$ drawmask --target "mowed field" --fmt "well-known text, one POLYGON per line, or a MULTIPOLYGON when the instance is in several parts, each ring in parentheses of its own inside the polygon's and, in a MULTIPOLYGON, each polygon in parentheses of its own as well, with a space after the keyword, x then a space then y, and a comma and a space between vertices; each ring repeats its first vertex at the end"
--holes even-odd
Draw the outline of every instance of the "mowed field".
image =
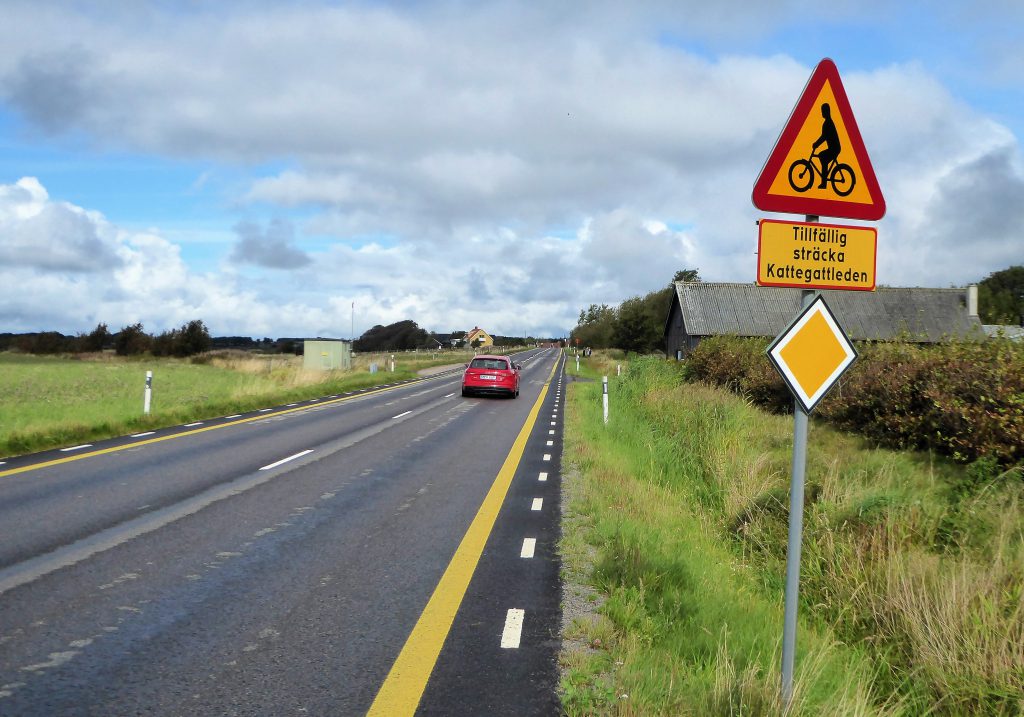
POLYGON ((396 372, 370 374, 369 363, 376 363, 381 373, 389 369, 390 353, 358 356, 351 371, 304 371, 301 356, 264 356, 230 351, 196 360, 160 358, 127 359, 105 354, 65 357, 37 356, 0 352, 0 458, 146 429, 260 408, 412 377, 423 367, 463 363, 469 354, 463 352, 396 354, 396 372), (146 372, 153 371, 153 396, 150 416, 142 414, 146 372))

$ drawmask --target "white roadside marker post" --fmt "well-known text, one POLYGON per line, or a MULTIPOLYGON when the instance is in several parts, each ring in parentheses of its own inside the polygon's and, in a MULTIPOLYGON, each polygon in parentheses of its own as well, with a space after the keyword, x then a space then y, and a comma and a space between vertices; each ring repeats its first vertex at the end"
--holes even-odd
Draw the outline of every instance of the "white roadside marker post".
POLYGON ((608 376, 603 376, 603 416, 604 422, 607 426, 609 419, 609 406, 608 383, 608 376))
POLYGON ((146 371, 146 377, 144 395, 144 414, 149 415, 151 411, 152 383, 152 379, 153 371, 146 371))

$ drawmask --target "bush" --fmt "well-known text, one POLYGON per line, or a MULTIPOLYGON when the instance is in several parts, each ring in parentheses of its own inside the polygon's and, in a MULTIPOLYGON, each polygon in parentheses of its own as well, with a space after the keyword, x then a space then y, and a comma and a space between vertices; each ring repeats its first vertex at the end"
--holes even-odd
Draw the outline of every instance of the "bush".
MULTIPOLYGON (((816 414, 842 428, 863 434, 882 444, 900 448, 932 449, 966 463, 991 455, 1000 465, 1014 465, 1024 461, 1024 346, 1003 339, 979 343, 947 343, 929 346, 901 343, 859 345, 860 358, 816 409, 816 414)), ((779 413, 792 411, 792 397, 764 354, 769 342, 762 339, 714 337, 701 342, 684 364, 687 378, 726 387, 758 405, 779 413)))
POLYGON ((838 426, 857 431, 877 440, 901 447, 936 450, 963 462, 971 462, 987 455, 1004 465, 1014 465, 1024 460, 1024 348, 1007 341, 992 341, 983 343, 953 343, 930 346, 917 346, 902 344, 881 344, 868 347, 837 391, 821 403, 821 415, 838 426))
POLYGON ((783 413, 791 411, 793 399, 782 379, 772 366, 765 354, 769 342, 763 339, 728 336, 719 336, 703 340, 685 362, 685 374, 688 379, 702 381, 727 388, 756 404, 774 412, 783 413))

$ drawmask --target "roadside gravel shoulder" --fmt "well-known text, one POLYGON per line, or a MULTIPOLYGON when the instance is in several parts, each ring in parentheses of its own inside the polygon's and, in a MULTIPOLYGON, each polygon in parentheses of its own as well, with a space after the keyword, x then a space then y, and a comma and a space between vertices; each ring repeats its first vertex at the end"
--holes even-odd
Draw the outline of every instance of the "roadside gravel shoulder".
MULTIPOLYGON (((562 564, 561 576, 562 588, 561 650, 559 655, 560 677, 560 694, 565 712, 573 715, 569 702, 580 702, 579 692, 598 694, 609 692, 612 679, 612 673, 595 667, 603 663, 608 667, 607 651, 613 647, 614 631, 609 619, 599 612, 606 599, 590 583, 598 553, 597 549, 585 540, 590 518, 576 509, 584 494, 583 476, 577 467, 568 463, 563 465, 561 484, 561 537, 559 548, 562 564)), ((593 697, 582 697, 582 703, 590 703, 593 697)))

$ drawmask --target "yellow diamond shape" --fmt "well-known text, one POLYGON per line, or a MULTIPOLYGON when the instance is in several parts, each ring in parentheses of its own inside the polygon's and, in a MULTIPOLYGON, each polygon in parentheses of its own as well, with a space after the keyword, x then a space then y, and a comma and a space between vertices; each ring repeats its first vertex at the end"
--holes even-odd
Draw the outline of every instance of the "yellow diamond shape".
POLYGON ((798 383, 805 396, 814 396, 826 381, 847 358, 846 349, 820 312, 815 312, 806 323, 789 341, 779 354, 794 378, 798 383))

